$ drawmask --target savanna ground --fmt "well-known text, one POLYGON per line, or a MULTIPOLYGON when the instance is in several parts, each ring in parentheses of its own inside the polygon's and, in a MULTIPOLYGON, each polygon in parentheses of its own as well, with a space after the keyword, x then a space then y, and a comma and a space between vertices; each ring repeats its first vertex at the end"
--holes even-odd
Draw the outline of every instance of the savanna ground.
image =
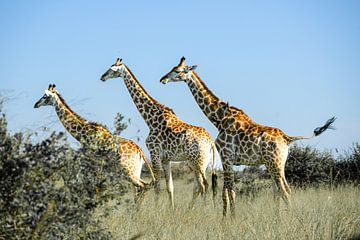
MULTIPOLYGON (((175 208, 173 212, 169 207, 168 195, 164 189, 156 206, 154 191, 151 190, 145 199, 141 210, 137 212, 133 204, 133 193, 126 194, 120 203, 109 202, 95 210, 94 217, 100 220, 100 224, 110 232, 114 239, 360 239, 360 189, 352 185, 333 187, 324 187, 301 189, 293 189, 290 208, 281 201, 279 214, 275 206, 271 187, 262 191, 255 197, 237 197, 236 208, 236 216, 233 220, 229 216, 224 219, 222 215, 221 185, 214 206, 212 200, 212 195, 210 190, 205 201, 198 198, 193 210, 188 209, 192 196, 193 185, 191 175, 174 181, 175 208), (111 205, 111 211, 102 211, 108 209, 111 205)), ((222 184, 222 178, 218 183, 222 184)))

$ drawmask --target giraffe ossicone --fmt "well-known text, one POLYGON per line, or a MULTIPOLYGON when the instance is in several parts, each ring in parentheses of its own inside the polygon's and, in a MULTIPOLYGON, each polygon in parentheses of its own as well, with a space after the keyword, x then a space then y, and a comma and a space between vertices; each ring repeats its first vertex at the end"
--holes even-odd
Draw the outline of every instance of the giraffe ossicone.
POLYGON ((331 124, 335 121, 335 117, 328 120, 324 126, 315 129, 313 135, 309 137, 292 137, 285 134, 284 132, 277 128, 257 124, 240 109, 229 105, 220 99, 214 94, 210 90, 195 72, 193 67, 187 67, 183 56, 178 65, 172 68, 171 71, 161 78, 160 82, 164 84, 171 82, 178 82, 182 81, 187 84, 195 100, 200 108, 206 116, 215 126, 218 130, 218 135, 215 141, 217 149, 221 157, 224 173, 223 202, 223 215, 226 216, 229 203, 232 216, 235 216, 235 198, 233 165, 245 165, 256 166, 264 164, 272 178, 274 183, 274 190, 275 198, 279 200, 279 195, 288 204, 291 191, 285 177, 285 165, 288 155, 288 147, 291 142, 302 139, 308 139, 319 135, 329 128, 332 128, 331 124))

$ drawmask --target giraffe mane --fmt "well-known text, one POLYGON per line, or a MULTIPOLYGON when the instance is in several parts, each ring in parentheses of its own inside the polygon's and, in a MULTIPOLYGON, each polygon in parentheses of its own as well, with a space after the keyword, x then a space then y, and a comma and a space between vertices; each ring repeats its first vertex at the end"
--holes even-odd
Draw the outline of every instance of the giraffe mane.
POLYGON ((130 68, 126 67, 128 66, 124 64, 124 65, 129 73, 132 77, 134 79, 139 83, 139 87, 141 87, 141 89, 150 99, 150 100, 154 102, 157 107, 164 109, 169 111, 175 115, 176 115, 173 110, 173 109, 170 108, 162 104, 155 99, 149 94, 148 93, 139 82, 138 80, 132 72, 130 68))
POLYGON ((85 122, 90 125, 97 127, 100 127, 109 132, 110 132, 106 126, 102 124, 95 122, 89 121, 82 117, 71 109, 64 99, 60 93, 56 91, 56 94, 64 105, 68 110, 71 114, 72 114, 78 119, 81 121, 85 122))
POLYGON ((164 105, 159 103, 158 105, 159 105, 166 110, 170 112, 174 115, 176 116, 176 115, 172 108, 170 108, 164 105))
POLYGON ((236 111, 236 113, 239 117, 240 114, 243 120, 247 120, 249 123, 253 123, 254 122, 243 110, 233 106, 230 106, 229 109, 232 110, 236 111))
POLYGON ((245 112, 243 110, 233 106, 230 106, 229 109, 234 110, 237 112, 240 112, 241 114, 245 114, 245 112))
MULTIPOLYGON (((195 71, 192 71, 196 78, 197 78, 201 81, 204 88, 210 95, 216 99, 219 103, 222 102, 225 104, 226 104, 225 102, 221 100, 209 89, 205 83, 195 71)), ((241 114, 246 119, 251 122, 253 122, 253 121, 243 110, 233 106, 230 106, 229 109, 234 110, 239 114, 241 114)))
POLYGON ((195 71, 192 71, 196 78, 197 78, 201 81, 204 88, 209 94, 220 102, 221 100, 209 89, 205 83, 195 71))

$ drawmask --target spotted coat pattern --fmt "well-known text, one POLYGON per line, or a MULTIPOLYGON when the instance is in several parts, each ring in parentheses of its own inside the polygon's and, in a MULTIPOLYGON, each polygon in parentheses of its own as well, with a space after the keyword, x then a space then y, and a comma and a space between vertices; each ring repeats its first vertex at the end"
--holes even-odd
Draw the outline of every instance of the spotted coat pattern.
MULTIPOLYGON (((274 182, 274 194, 277 204, 280 195, 287 204, 289 202, 290 188, 285 178, 285 165, 288 154, 288 145, 295 140, 312 138, 310 137, 291 137, 287 135, 279 129, 258 124, 251 119, 241 110, 231 106, 221 100, 212 93, 205 84, 195 72, 196 66, 186 66, 184 56, 176 66, 159 81, 165 84, 168 82, 176 82, 183 81, 187 84, 197 103, 203 112, 207 117, 218 129, 218 135, 215 141, 217 149, 221 157, 224 173, 223 202, 223 215, 226 216, 229 203, 232 216, 235 216, 235 198, 233 165, 245 165, 256 166, 264 164, 274 182)), ((327 126, 335 119, 333 118, 327 126)))
POLYGON ((101 80, 105 81, 111 78, 122 78, 138 110, 150 129, 149 134, 146 139, 146 145, 149 150, 157 183, 155 185, 156 193, 159 193, 159 178, 162 166, 165 175, 168 194, 171 205, 174 207, 173 192, 173 184, 171 172, 171 161, 187 161, 193 169, 195 181, 195 185, 191 205, 193 205, 194 201, 197 196, 206 192, 209 184, 206 179, 205 171, 211 159, 214 161, 215 151, 215 145, 210 135, 204 128, 191 125, 184 122, 177 117, 173 110, 161 104, 150 96, 146 91, 127 66, 117 59, 115 64, 112 65, 109 70, 102 75, 101 80))
POLYGON ((155 180, 150 162, 146 158, 141 148, 132 141, 111 134, 106 127, 100 124, 87 121, 74 112, 66 103, 62 97, 55 88, 55 85, 50 85, 48 89, 45 91, 45 95, 36 102, 34 107, 37 108, 43 106, 54 106, 58 117, 62 124, 69 133, 84 146, 93 151, 100 151, 107 154, 111 154, 111 157, 116 157, 121 170, 128 180, 132 182, 134 186, 138 188, 139 191, 146 190, 146 185, 150 185, 140 178, 142 165, 143 159, 152 176, 153 181, 155 180))

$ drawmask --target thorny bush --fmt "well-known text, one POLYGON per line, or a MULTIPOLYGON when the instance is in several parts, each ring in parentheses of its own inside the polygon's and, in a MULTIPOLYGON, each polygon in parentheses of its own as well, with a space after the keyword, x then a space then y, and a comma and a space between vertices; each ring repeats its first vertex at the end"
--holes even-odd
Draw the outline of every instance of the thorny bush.
POLYGON ((64 134, 54 132, 47 138, 38 143, 31 141, 32 133, 16 133, 12 135, 8 132, 6 116, 0 103, 0 239, 111 239, 109 232, 102 228, 91 216, 95 207, 110 199, 120 199, 123 194, 129 190, 131 186, 119 174, 115 160, 102 153, 92 153, 82 148, 75 150, 71 147, 64 134))

